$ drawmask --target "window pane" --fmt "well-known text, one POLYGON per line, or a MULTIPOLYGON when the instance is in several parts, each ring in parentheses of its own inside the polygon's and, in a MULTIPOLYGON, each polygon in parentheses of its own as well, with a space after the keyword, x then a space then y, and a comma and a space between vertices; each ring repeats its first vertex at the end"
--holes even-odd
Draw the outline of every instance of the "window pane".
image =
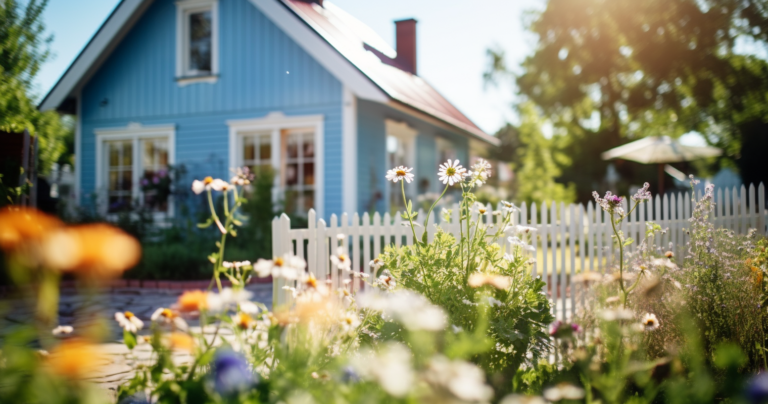
POLYGON ((309 158, 315 157, 314 156, 314 145, 313 136, 310 135, 309 137, 305 137, 303 145, 303 156, 309 158))
POLYGON ((251 137, 243 137, 243 161, 253 161, 255 158, 255 148, 254 139, 251 137))
POLYGON ((264 137, 262 137, 259 148, 259 158, 263 160, 267 160, 271 159, 271 147, 269 139, 264 139, 264 137))
POLYGON ((210 10, 189 14, 189 70, 196 72, 211 72, 212 23, 212 16, 210 10))
POLYGON ((314 185, 314 163, 304 163, 303 166, 303 184, 306 185, 314 185))
POLYGON ((292 190, 287 190, 285 193, 285 211, 291 213, 297 213, 299 194, 296 190, 292 190))
POLYGON ((133 153, 132 146, 133 148, 133 142, 129 140, 130 141, 124 141, 122 145, 122 157, 120 165, 123 166, 130 166, 134 163, 132 161, 133 153))
POLYGON ((168 176, 168 141, 164 139, 143 139, 141 143, 142 157, 141 155, 142 167, 142 173, 139 182, 142 193, 144 206, 154 211, 167 211, 171 182, 168 176))
POLYGON ((120 165, 120 148, 118 142, 108 142, 109 156, 109 167, 116 167, 120 165))
POLYGON ((121 181, 118 189, 126 191, 131 191, 132 189, 132 171, 128 170, 126 170, 121 172, 121 177, 122 181, 121 181))
POLYGON ((298 157, 298 140, 296 136, 292 135, 289 135, 287 141, 286 149, 287 157, 293 159, 294 159, 298 157))
POLYGON ((298 176, 298 164, 287 164, 286 169, 286 185, 290 186, 297 185, 299 181, 298 176))

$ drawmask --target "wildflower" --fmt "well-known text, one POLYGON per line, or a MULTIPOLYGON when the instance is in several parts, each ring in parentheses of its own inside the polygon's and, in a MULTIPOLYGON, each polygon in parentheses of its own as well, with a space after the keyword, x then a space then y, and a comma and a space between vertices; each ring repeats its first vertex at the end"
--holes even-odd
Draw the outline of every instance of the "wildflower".
POLYGON ((415 375, 411 365, 411 353, 409 349, 400 343, 394 342, 385 343, 385 345, 379 354, 369 349, 361 350, 360 354, 352 358, 351 365, 363 379, 367 379, 376 381, 384 391, 395 397, 403 397, 409 392, 415 379, 415 375))
POLYGON ((593 191, 593 196, 597 204, 604 210, 610 213, 615 213, 620 216, 624 216, 624 211, 622 206, 623 198, 619 196, 613 194, 609 191, 607 191, 604 197, 600 198, 599 194, 595 191, 593 191))
POLYGON ((473 211, 481 215, 484 215, 489 212, 489 208, 488 210, 484 205, 478 203, 474 205, 473 211))
POLYGON ((396 286, 396 282, 389 272, 385 270, 384 273, 382 273, 374 284, 388 290, 392 290, 396 286))
POLYGON ((506 213, 513 213, 519 211, 519 208, 514 205, 513 203, 501 200, 500 203, 502 207, 502 210, 506 213))
POLYGON ((652 198, 649 188, 650 186, 648 182, 646 182, 643 187, 636 192, 632 197, 632 201, 633 200, 637 202, 648 200, 652 198))
POLYGON ((332 255, 330 259, 337 269, 347 271, 351 271, 351 267, 352 263, 350 258, 343 247, 338 247, 336 255, 332 255))
POLYGON ((64 272, 72 272, 85 277, 94 277, 99 278, 120 276, 123 271, 131 268, 137 264, 141 255, 141 247, 137 240, 120 229, 104 224, 88 224, 58 229, 51 233, 42 244, 42 256, 46 266, 64 272))
POLYGON ((74 327, 67 325, 59 325, 52 330, 52 335, 56 337, 62 337, 66 336, 70 334, 74 331, 74 327))
POLYGON ((251 328, 255 323, 252 317, 246 313, 242 312, 235 314, 232 318, 233 322, 236 326, 242 330, 247 330, 251 328))
POLYGON ((485 160, 481 158, 474 164, 470 167, 471 171, 469 171, 475 175, 483 176, 485 180, 491 176, 491 169, 492 167, 490 163, 485 160))
POLYGON ((694 175, 690 173, 689 178, 692 185, 696 185, 700 183, 700 181, 695 179, 694 175))
POLYGON ((386 180, 396 182, 405 180, 407 183, 411 183, 414 178, 414 174, 410 172, 414 169, 412 168, 408 168, 403 166, 399 166, 389 170, 386 175, 386 180))
POLYGON ((245 167, 235 169, 234 172, 235 175, 231 178, 230 183, 234 185, 242 186, 249 185, 254 176, 251 172, 249 167, 245 166, 245 167))
POLYGON ((674 257, 674 253, 671 251, 666 251, 668 252, 664 252, 666 253, 664 254, 666 258, 670 258, 670 259, 674 257))
POLYGON ((168 337, 167 342, 171 349, 192 352, 195 346, 195 342, 192 337, 185 333, 179 332, 172 332, 168 337))
POLYGON ((580 400, 584 397, 585 393, 583 389, 569 383, 564 382, 544 390, 543 397, 547 400, 553 402, 564 400, 580 400))
POLYGON ((341 323, 342 330, 345 332, 349 332, 357 328, 361 324, 358 314, 354 311, 349 311, 342 316, 341 323))
POLYGON ((13 251, 19 248, 27 242, 35 241, 39 241, 45 237, 50 231, 63 226, 63 224, 59 219, 36 210, 28 208, 13 208, 9 207, 4 209, 0 210, 0 248, 6 251, 13 251))
POLYGON ((170 309, 166 308, 159 308, 151 315, 151 321, 156 322, 160 322, 166 324, 170 324, 179 329, 184 330, 188 329, 186 322, 175 312, 170 309))
POLYGON ((229 397, 247 391, 256 381, 254 374, 252 373, 246 360, 243 356, 230 350, 222 349, 217 351, 212 367, 214 380, 214 385, 216 392, 225 397, 229 397))
POLYGON ((642 320, 642 324, 646 331, 652 331, 658 329, 660 326, 659 320, 657 318, 655 314, 650 313, 646 313, 643 318, 642 320))
POLYGON ((357 300, 359 307, 381 312, 387 317, 402 324, 406 329, 413 330, 440 331, 446 327, 446 316, 441 308, 432 304, 422 295, 406 290, 400 290, 390 293, 384 293, 376 291, 371 291, 360 294, 357 300))
POLYGON ((259 259, 255 265, 254 270, 259 277, 266 277, 271 275, 276 278, 284 278, 288 280, 294 280, 298 278, 299 274, 303 272, 306 267, 306 263, 303 259, 291 254, 286 254, 282 257, 276 257, 272 260, 259 259))
POLYGON ((202 181, 198 180, 194 180, 192 184, 192 189, 195 194, 199 194, 206 190, 210 190, 213 182, 213 177, 207 176, 202 181))
POLYGON ((254 303, 249 301, 244 301, 246 302, 241 302, 239 305, 239 310, 243 313, 245 313, 250 315, 254 315, 259 313, 260 312, 260 308, 254 303))
POLYGON ((373 272, 376 273, 384 264, 383 260, 377 257, 371 261, 370 261, 369 265, 373 272))
POLYGON ((439 355, 432 358, 429 363, 425 376, 426 381, 436 387, 446 390, 451 394, 463 402, 487 402, 493 397, 493 389, 485 383, 485 374, 482 370, 472 363, 461 360, 451 360, 439 355))
MULTIPOLYGON (((225 288, 219 293, 205 292, 205 296, 199 295, 195 295, 189 296, 190 311, 199 311, 200 308, 204 308, 208 312, 218 313, 229 309, 233 306, 240 306, 242 311, 244 306, 248 309, 248 304, 254 304, 249 301, 253 294, 249 291, 245 290, 234 290, 231 288, 225 288), (193 309, 196 304, 198 309, 193 309)), ((255 309, 258 313, 258 306, 250 309, 255 309)))
POLYGON ((451 186, 455 184, 460 182, 463 178, 466 172, 466 170, 459 164, 459 160, 454 160, 448 159, 447 162, 440 165, 438 173, 439 179, 443 184, 447 184, 451 186))
POLYGON ((142 321, 131 312, 129 311, 123 312, 115 312, 115 319, 123 330, 133 333, 136 333, 137 331, 142 329, 144 325, 142 321))
POLYGON ((93 375, 104 358, 95 345, 87 341, 80 339, 69 339, 54 347, 45 358, 47 368, 53 373, 65 378, 76 380, 80 380, 93 375))
POLYGON ((468 281, 468 285, 473 288, 483 287, 481 286, 489 285, 501 290, 507 290, 511 286, 512 278, 505 276, 481 273, 474 273, 470 275, 468 281))
POLYGON ((204 310, 207 308, 208 299, 207 292, 200 290, 196 290, 192 291, 185 291, 179 298, 177 302, 178 310, 182 312, 196 312, 204 310))

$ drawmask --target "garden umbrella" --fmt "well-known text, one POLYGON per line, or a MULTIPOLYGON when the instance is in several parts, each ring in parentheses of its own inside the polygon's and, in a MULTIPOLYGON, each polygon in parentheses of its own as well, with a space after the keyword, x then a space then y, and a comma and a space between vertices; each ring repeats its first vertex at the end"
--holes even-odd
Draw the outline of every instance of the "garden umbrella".
POLYGON ((709 146, 689 146, 680 144, 678 141, 667 136, 659 137, 648 137, 608 150, 601 155, 604 160, 619 159, 629 160, 645 164, 657 164, 659 176, 659 194, 663 194, 663 184, 664 164, 671 163, 689 161, 703 158, 720 156, 722 154, 722 150, 718 148, 709 146))

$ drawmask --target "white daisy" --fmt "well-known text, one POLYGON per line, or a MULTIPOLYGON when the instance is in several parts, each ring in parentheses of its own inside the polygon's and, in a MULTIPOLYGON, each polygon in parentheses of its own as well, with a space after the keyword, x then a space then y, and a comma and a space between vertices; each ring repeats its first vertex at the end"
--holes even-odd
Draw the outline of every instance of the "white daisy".
POLYGON ((462 181, 463 178, 466 173, 466 169, 461 166, 458 159, 454 160, 448 159, 447 162, 440 165, 438 173, 439 179, 443 184, 453 185, 462 181))
POLYGON ((384 265, 384 261, 377 257, 368 263, 373 272, 378 272, 379 269, 384 265))
POLYGON ((652 331, 657 329, 661 326, 660 325, 659 321, 655 314, 650 313, 646 313, 643 318, 642 320, 642 324, 647 331, 652 331))
POLYGON ((154 312, 151 317, 151 321, 156 322, 167 324, 170 324, 177 328, 181 330, 187 330, 188 326, 186 322, 178 315, 178 313, 168 308, 164 308, 160 307, 154 312))
POLYGON ((359 326, 361 322, 358 315, 355 311, 349 311, 344 314, 341 319, 341 325, 342 329, 345 333, 351 331, 355 329, 359 326))
POLYGON ((71 334, 74 330, 75 329, 71 326, 67 325, 60 325, 58 326, 52 330, 52 335, 58 337, 62 337, 71 334))
POLYGON ((410 173, 414 168, 408 168, 403 166, 399 166, 389 170, 386 175, 386 180, 396 182, 404 180, 408 183, 412 182, 414 178, 414 174, 410 173))
POLYGON ((130 311, 124 312, 115 312, 115 319, 121 327, 128 332, 135 333, 143 328, 144 323, 130 311))
POLYGON ((472 210, 477 213, 481 215, 484 215, 491 211, 485 206, 479 203, 476 203, 473 208, 472 210))
POLYGON ((286 254, 282 257, 276 257, 272 260, 259 259, 254 266, 254 272, 260 277, 272 276, 276 278, 284 278, 290 280, 294 280, 298 278, 299 274, 303 272, 306 267, 306 262, 301 258, 290 254, 286 254))
POLYGON ((351 271, 351 265, 352 263, 350 257, 346 253, 343 247, 338 247, 336 255, 331 256, 331 261, 338 269, 347 271, 351 271))
POLYGON ((485 160, 481 158, 475 164, 471 166, 471 171, 477 174, 483 175, 487 178, 491 176, 491 169, 492 167, 490 163, 485 160))
POLYGON ((195 194, 199 194, 206 190, 210 190, 214 181, 213 177, 207 176, 202 181, 198 180, 194 180, 192 184, 192 189, 195 194))

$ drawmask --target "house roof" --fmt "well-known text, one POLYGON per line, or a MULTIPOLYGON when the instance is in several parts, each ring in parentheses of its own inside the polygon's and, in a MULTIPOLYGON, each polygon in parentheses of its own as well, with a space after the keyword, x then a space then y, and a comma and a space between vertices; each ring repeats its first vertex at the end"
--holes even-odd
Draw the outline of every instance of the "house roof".
MULTIPOLYGON (((472 138, 497 146, 500 142, 496 137, 486 134, 422 78, 398 68, 394 59, 397 53, 369 27, 326 0, 322 6, 315 3, 296 0, 249 0, 254 4, 359 97, 385 103, 396 108, 420 117, 433 118, 468 135, 472 138)), ((73 98, 146 9, 153 0, 121 0, 117 7, 38 106, 42 110, 61 109, 63 105, 73 98)))
POLYGON ((396 51, 370 28, 329 1, 325 0, 322 7, 318 3, 299 0, 276 0, 281 2, 355 66, 392 99, 409 107, 414 108, 460 129, 479 139, 495 145, 499 143, 498 139, 485 133, 426 81, 421 77, 396 67, 396 51))

